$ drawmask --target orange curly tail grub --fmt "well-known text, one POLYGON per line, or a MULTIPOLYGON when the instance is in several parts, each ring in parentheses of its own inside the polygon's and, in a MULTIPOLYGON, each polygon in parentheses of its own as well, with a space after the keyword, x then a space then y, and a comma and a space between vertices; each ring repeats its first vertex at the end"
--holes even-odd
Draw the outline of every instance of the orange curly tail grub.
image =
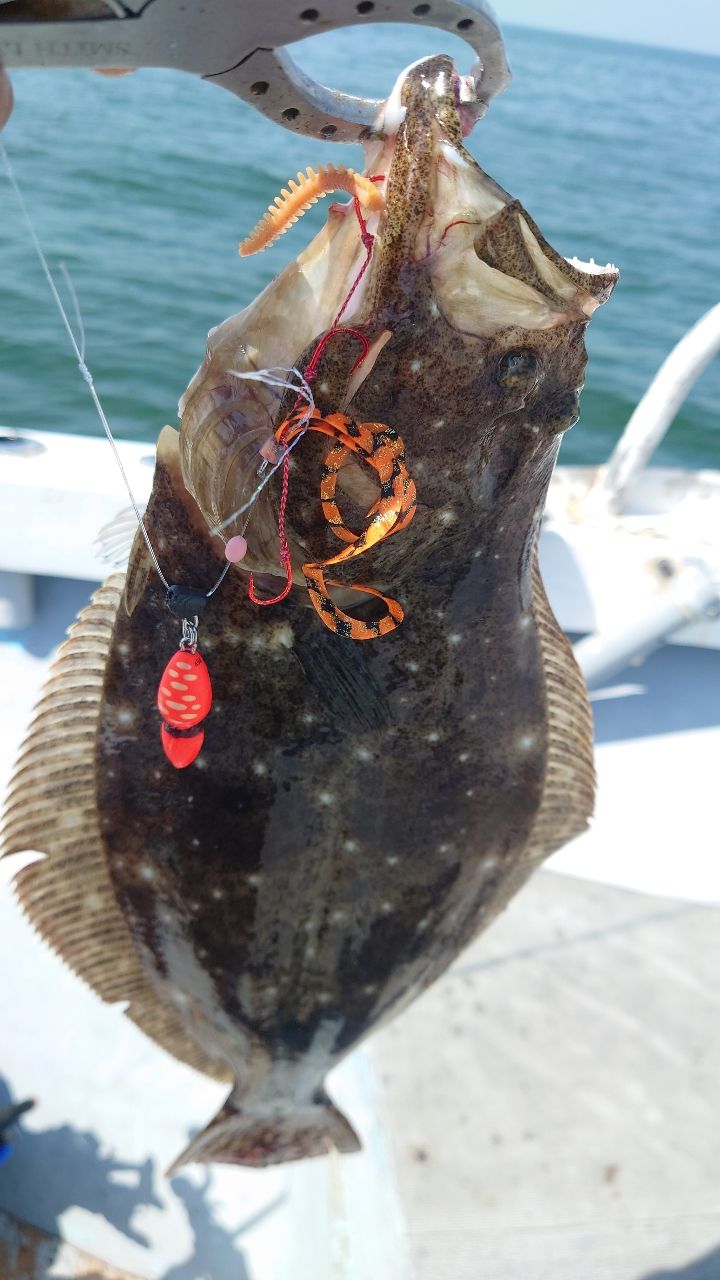
POLYGON ((309 166, 304 175, 301 171, 297 175, 297 182, 290 180, 287 187, 283 189, 253 231, 239 246, 240 256, 247 256, 265 248, 286 231, 313 204, 320 198, 330 193, 341 190, 357 198, 362 206, 370 210, 380 210, 384 204, 383 196, 371 180, 349 168, 342 166, 318 166, 317 173, 309 166))

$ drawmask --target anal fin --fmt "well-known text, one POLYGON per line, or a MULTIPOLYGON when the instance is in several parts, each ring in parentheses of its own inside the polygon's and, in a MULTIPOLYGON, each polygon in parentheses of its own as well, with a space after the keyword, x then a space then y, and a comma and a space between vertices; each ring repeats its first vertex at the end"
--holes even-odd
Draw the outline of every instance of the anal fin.
POLYGON ((95 748, 106 661, 125 579, 115 574, 98 590, 71 629, 52 666, 11 781, 2 828, 2 856, 34 849, 47 857, 22 869, 14 880, 17 897, 31 924, 72 970, 106 1002, 129 1002, 127 1016, 169 1053, 202 1072, 222 1081, 232 1077, 228 1067, 197 1046, 174 1010, 159 999, 143 972, 107 869, 96 802, 95 748))

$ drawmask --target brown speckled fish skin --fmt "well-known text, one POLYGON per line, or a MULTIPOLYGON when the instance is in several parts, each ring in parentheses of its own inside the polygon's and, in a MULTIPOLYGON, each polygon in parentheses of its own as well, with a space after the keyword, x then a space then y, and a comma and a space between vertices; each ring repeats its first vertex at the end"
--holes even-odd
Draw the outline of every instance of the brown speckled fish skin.
MULTIPOLYGON (((132 940, 156 996, 214 1060, 226 1062, 236 1081, 227 1106, 180 1158, 259 1164, 356 1146, 354 1133, 323 1092, 324 1075, 354 1044, 436 978, 474 934, 493 918, 541 859, 585 826, 593 803, 590 719, 581 679, 547 606, 535 563, 538 527, 561 432, 574 422, 585 365, 583 334, 589 312, 609 294, 616 274, 589 277, 558 258, 509 196, 495 219, 479 220, 469 250, 503 276, 523 281, 554 309, 546 327, 501 326, 486 335, 464 330, 439 307, 432 271, 439 248, 424 257, 417 247, 433 219, 433 198, 444 138, 461 147, 451 62, 437 57, 410 72, 404 87, 406 116, 397 139, 373 264, 355 323, 373 337, 393 334, 347 410, 359 421, 389 422, 401 432, 420 499, 413 524, 354 564, 347 581, 365 580, 401 600, 406 619, 392 635, 359 645, 323 627, 300 586, 279 606, 261 610, 247 600, 245 573, 234 569, 202 617, 200 648, 210 667, 216 697, 200 759, 186 771, 173 771, 162 755, 154 694, 179 632, 140 540, 136 544, 108 655, 96 752, 97 798, 105 858, 132 940), (518 228, 519 214, 568 288, 559 300, 518 228)), ((147 526, 169 580, 208 588, 218 575, 223 552, 184 484, 202 498, 202 485, 167 428, 161 439, 147 526)), ((293 545, 315 560, 338 549, 318 507, 320 468, 326 444, 309 435, 294 453, 288 516, 293 545)), ((315 386, 319 406, 328 413, 341 405, 358 345, 348 337, 329 344, 315 386)), ((468 179, 499 192, 468 156, 468 179)), ((321 334, 303 352, 288 350, 286 363, 306 364, 321 334)), ((340 498, 350 524, 362 514, 350 497, 340 498)))

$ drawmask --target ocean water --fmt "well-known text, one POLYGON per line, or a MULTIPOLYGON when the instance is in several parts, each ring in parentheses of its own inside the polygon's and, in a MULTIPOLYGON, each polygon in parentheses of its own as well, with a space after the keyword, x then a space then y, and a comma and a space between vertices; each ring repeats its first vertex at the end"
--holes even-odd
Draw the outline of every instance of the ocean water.
MULTIPOLYGON (((68 264, 79 297, 87 336, 87 357, 117 436, 150 441, 165 422, 175 422, 177 399, 201 359, 207 330, 244 306, 315 232, 325 216, 320 206, 264 255, 241 261, 235 249, 279 188, 297 168, 331 159, 358 165, 360 148, 307 140, 271 124, 225 91, 191 77, 164 71, 145 71, 111 81, 85 71, 27 71, 14 74, 17 106, 4 138, 48 257, 68 264)), ((622 278, 611 302, 597 313, 587 333, 590 361, 580 423, 564 438, 563 462, 598 462, 605 458, 658 365, 690 325, 718 300, 720 59, 514 28, 504 33, 515 79, 476 128, 469 145, 484 168, 524 204, 559 253, 619 264, 622 278)), ((0 182, 0 421, 4 426, 99 434, 100 429, 7 185, 0 182)), ((383 97, 404 65, 428 52, 454 53, 461 70, 468 69, 472 54, 458 38, 415 28, 383 26, 330 33, 295 47, 301 64, 318 78, 346 90, 383 97)), ((720 361, 699 380, 656 456, 656 462, 720 467, 720 361)))

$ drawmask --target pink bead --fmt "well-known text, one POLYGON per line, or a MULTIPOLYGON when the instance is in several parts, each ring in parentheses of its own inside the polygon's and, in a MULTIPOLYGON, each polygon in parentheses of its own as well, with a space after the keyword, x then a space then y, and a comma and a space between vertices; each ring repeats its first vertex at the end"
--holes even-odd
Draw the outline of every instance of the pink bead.
POLYGON ((260 454, 265 460, 273 465, 277 463, 279 455, 277 446, 273 438, 269 438, 265 443, 260 450, 260 454))
POLYGON ((247 553, 248 547, 246 539, 241 535, 236 535, 229 539, 226 545, 225 550, 226 560, 231 563, 237 563, 243 559, 247 553))

